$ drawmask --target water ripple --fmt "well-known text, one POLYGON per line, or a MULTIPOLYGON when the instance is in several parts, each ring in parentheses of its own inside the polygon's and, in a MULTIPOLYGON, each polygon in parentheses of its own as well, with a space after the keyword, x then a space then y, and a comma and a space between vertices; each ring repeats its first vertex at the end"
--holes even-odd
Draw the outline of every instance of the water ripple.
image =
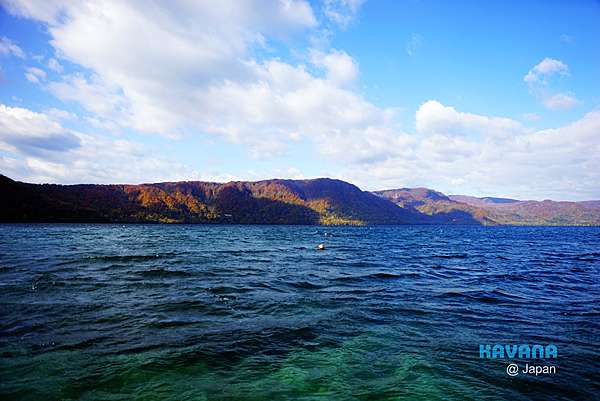
POLYGON ((205 400, 286 399, 404 399, 419 394, 422 399, 593 399, 599 393, 597 374, 600 369, 600 261, 598 228, 421 226, 364 227, 71 225, 0 225, 0 393, 1 399, 201 399, 205 400), (478 359, 478 343, 554 343, 559 347, 560 376, 510 381, 499 365, 478 359), (318 243, 327 243, 325 252, 314 249, 318 243))

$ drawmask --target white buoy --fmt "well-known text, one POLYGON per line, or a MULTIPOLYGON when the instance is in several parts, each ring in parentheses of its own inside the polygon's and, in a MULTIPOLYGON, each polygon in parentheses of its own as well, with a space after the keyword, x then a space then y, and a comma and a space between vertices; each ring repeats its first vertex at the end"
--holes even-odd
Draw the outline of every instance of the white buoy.
POLYGON ((325 244, 322 243, 318 245, 317 248, 319 250, 325 250, 325 244))

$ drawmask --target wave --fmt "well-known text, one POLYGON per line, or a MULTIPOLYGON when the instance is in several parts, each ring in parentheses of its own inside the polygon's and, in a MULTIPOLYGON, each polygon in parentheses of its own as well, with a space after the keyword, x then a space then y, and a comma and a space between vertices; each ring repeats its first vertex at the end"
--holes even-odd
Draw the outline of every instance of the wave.
POLYGON ((168 252, 166 253, 140 254, 124 255, 107 255, 89 256, 84 259, 87 260, 103 262, 133 262, 148 261, 160 259, 170 258, 179 254, 172 252, 168 252))
POLYGON ((339 282, 351 282, 366 281, 371 280, 378 281, 395 280, 403 278, 412 277, 419 277, 421 273, 415 272, 396 273, 388 272, 375 272, 377 273, 364 274, 366 275, 348 276, 337 277, 332 280, 339 282))
POLYGON ((167 278, 171 277, 175 278, 184 277, 189 277, 194 275, 190 272, 179 270, 171 270, 160 268, 156 269, 147 270, 139 272, 138 273, 140 276, 148 278, 167 278))
POLYGON ((296 282, 285 282, 285 284, 295 288, 304 289, 319 289, 327 287, 327 285, 317 284, 306 281, 300 281, 296 282))
POLYGON ((448 290, 438 295, 438 297, 447 298, 465 298, 485 303, 499 304, 504 303, 518 303, 526 300, 526 298, 513 294, 507 293, 496 289, 491 291, 487 290, 448 290))
POLYGON ((431 257, 435 258, 448 259, 465 259, 469 257, 470 256, 466 253, 459 253, 455 254, 444 254, 432 255, 431 257))

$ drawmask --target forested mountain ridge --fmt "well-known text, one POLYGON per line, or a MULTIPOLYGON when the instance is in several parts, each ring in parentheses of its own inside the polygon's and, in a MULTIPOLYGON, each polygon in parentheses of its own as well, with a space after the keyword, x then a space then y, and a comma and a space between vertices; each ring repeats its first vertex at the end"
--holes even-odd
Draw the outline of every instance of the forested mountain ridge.
POLYGON ((480 198, 462 195, 453 195, 447 196, 439 192, 424 188, 402 188, 393 190, 377 191, 375 193, 393 202, 401 207, 410 208, 427 215, 434 217, 444 214, 462 214, 470 216, 480 224, 493 225, 600 225, 600 201, 567 202, 547 200, 541 201, 521 200, 506 198, 484 197, 480 198))
POLYGON ((189 181, 132 185, 126 184, 101 185, 97 184, 64 185, 22 183, 0 175, 0 222, 130 222, 245 224, 312 224, 335 225, 396 224, 557 225, 600 225, 600 201, 570 202, 538 201, 524 201, 500 198, 479 198, 457 195, 447 196, 440 192, 425 188, 408 188, 371 192, 363 191, 354 185, 343 181, 326 178, 299 180, 276 179, 253 182, 240 181, 224 183, 189 181))
POLYGON ((133 185, 65 185, 20 183, 3 176, 0 180, 1 198, 0 220, 6 222, 34 221, 77 222, 142 222, 197 223, 282 224, 390 224, 427 223, 430 218, 412 210, 405 210, 384 199, 346 182, 326 178, 309 180, 269 180, 254 182, 240 182, 218 183, 191 181, 133 185))

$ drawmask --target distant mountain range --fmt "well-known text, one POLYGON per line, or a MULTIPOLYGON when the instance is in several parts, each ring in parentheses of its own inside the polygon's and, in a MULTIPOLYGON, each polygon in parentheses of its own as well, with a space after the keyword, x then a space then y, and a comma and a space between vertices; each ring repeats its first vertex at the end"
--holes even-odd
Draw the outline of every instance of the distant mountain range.
POLYGON ((0 222, 128 222, 246 224, 314 224, 337 225, 392 224, 466 224, 487 225, 506 224, 529 225, 600 225, 600 201, 573 202, 533 201, 486 197, 481 198, 459 195, 448 196, 428 188, 406 188, 371 192, 363 191, 354 185, 343 181, 325 178, 306 180, 289 180, 277 179, 254 182, 240 182, 218 183, 192 181, 131 185, 75 185, 31 184, 14 181, 0 174, 0 222))
POLYGON ((445 214, 463 215, 464 219, 470 217, 478 224, 491 225, 600 225, 600 201, 567 202, 546 200, 542 201, 524 201, 506 198, 484 197, 480 198, 462 195, 453 195, 447 196, 439 192, 424 188, 405 188, 396 190, 376 191, 375 193, 393 202, 403 208, 412 209, 430 216, 437 216, 445 214))

